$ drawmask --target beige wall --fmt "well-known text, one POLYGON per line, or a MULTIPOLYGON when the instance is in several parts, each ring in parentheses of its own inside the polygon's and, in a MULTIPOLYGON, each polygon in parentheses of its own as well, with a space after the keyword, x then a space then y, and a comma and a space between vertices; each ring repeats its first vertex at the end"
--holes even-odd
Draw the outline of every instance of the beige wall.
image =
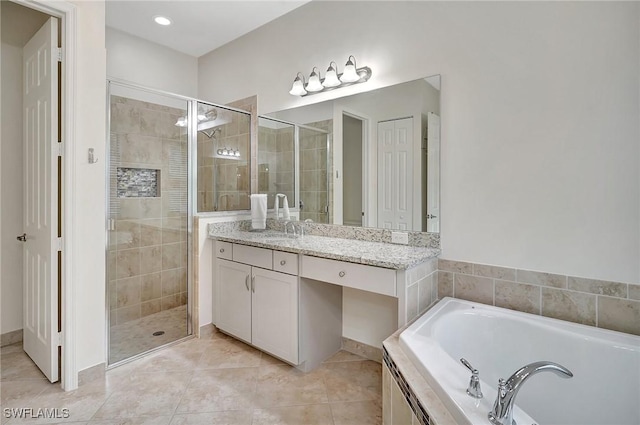
POLYGON ((442 248, 447 258, 628 282, 640 282, 640 175, 639 80, 640 68, 639 3, 631 2, 311 2, 199 59, 199 96, 228 100, 257 93, 261 114, 441 73, 442 77, 442 248), (368 83, 304 98, 291 97, 288 92, 296 72, 336 61, 341 65, 353 53, 360 64, 372 67, 373 75, 368 83), (266 65, 247 70, 246 59, 266 65))

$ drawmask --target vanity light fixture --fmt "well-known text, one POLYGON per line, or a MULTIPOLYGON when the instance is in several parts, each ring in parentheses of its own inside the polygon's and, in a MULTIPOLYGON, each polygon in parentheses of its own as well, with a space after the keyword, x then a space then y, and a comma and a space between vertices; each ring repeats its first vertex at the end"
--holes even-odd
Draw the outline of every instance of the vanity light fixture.
POLYGON ((307 84, 305 84, 304 76, 300 73, 298 73, 289 92, 291 95, 300 96, 304 96, 334 89, 368 81, 372 73, 371 69, 367 67, 356 68, 356 61, 354 56, 349 56, 344 72, 338 75, 336 62, 331 61, 324 79, 321 78, 316 66, 313 68, 307 84))

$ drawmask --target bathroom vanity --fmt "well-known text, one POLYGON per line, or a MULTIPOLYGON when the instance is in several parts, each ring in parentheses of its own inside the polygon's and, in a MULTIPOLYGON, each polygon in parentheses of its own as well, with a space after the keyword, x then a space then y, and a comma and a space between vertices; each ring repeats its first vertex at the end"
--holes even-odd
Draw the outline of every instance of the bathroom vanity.
POLYGON ((311 370, 342 347, 342 301, 343 287, 394 298, 397 304, 397 315, 390 326, 395 330, 415 317, 429 305, 418 305, 421 298, 430 304, 436 270, 436 259, 439 249, 360 240, 311 235, 294 238, 277 231, 252 232, 239 230, 222 231, 218 228, 209 230, 209 236, 214 242, 214 324, 221 330, 306 371, 311 370), (431 293, 418 296, 420 286, 431 293))

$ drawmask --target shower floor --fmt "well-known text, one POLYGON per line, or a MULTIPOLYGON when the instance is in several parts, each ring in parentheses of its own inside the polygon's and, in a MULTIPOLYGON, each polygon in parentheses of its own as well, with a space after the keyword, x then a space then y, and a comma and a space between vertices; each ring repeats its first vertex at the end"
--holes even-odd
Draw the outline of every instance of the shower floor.
POLYGON ((118 325, 112 326, 110 330, 109 365, 187 336, 187 306, 183 305, 166 310, 118 325), (163 335, 155 336, 153 334, 159 331, 164 331, 163 335))

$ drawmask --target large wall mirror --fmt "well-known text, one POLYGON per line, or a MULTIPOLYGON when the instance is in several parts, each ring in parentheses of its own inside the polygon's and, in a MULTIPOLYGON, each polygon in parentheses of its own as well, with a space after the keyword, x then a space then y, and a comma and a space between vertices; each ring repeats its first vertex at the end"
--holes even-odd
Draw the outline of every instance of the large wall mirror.
POLYGON ((299 208, 299 219, 323 223, 439 233, 440 224, 440 76, 436 75, 363 93, 291 109, 262 114, 259 123, 258 152, 259 163, 258 184, 261 193, 286 192, 294 199, 293 205, 299 208))

